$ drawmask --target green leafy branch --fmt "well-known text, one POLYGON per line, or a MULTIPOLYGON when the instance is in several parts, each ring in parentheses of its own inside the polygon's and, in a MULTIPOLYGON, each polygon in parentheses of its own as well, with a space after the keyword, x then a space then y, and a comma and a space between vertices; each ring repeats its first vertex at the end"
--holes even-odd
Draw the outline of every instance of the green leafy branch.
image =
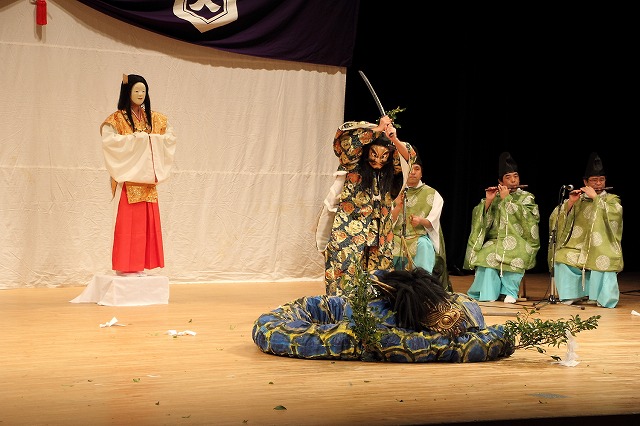
POLYGON ((579 315, 572 316, 569 320, 560 319, 556 320, 547 320, 543 321, 538 318, 531 319, 531 316, 539 312, 534 309, 529 310, 525 309, 525 314, 518 313, 516 320, 507 320, 504 326, 505 332, 505 338, 513 342, 515 349, 534 349, 541 353, 547 352, 542 346, 558 347, 567 344, 567 331, 574 336, 578 333, 585 330, 592 330, 597 328, 600 315, 592 316, 585 320, 582 320, 579 315))
POLYGON ((398 113, 402 112, 406 110, 406 108, 400 108, 399 106, 392 110, 387 112, 386 114, 393 122, 394 127, 398 128, 402 128, 400 124, 395 122, 398 113))
MULTIPOLYGON (((515 349, 536 350, 540 353, 546 353, 545 346, 558 347, 567 344, 568 333, 573 336, 582 331, 596 329, 601 315, 592 316, 584 320, 578 315, 573 316, 568 320, 561 319, 553 320, 543 320, 531 317, 540 312, 535 309, 529 309, 525 308, 525 312, 517 314, 516 320, 507 320, 504 325, 504 338, 512 343, 515 349)), ((343 279, 344 296, 348 299, 352 309, 352 318, 345 317, 345 321, 353 321, 352 329, 362 348, 362 352, 358 357, 379 360, 385 360, 381 346, 381 332, 378 326, 383 320, 373 312, 369 304, 372 299, 380 296, 372 284, 370 277, 362 269, 362 265, 357 262, 353 280, 343 279)))
POLYGON ((380 342, 381 336, 378 330, 379 319, 372 311, 369 303, 374 293, 370 279, 362 269, 362 266, 356 261, 356 269, 353 282, 343 279, 343 287, 346 299, 348 299, 352 309, 352 318, 345 318, 346 321, 354 320, 352 328, 355 335, 363 347, 363 352, 376 353, 381 354, 381 347, 380 342))

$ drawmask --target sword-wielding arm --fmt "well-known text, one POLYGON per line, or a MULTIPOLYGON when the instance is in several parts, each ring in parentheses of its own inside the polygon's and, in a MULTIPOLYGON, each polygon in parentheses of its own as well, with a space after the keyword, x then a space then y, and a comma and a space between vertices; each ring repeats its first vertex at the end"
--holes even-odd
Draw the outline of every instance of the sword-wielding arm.
MULTIPOLYGON (((398 152, 408 163, 410 155, 409 149, 407 148, 407 144, 399 140, 397 136, 397 130, 394 126, 392 121, 387 125, 385 130, 386 136, 392 141, 398 152)), ((388 116, 384 116, 390 120, 391 120, 388 116)))

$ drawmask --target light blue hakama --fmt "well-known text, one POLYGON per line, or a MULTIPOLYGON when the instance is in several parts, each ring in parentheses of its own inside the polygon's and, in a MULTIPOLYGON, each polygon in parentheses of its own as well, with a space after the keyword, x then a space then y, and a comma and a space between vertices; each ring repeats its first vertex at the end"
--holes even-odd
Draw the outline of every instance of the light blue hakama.
POLYGON ((582 279, 582 270, 578 268, 561 263, 554 263, 554 275, 559 298, 562 301, 587 297, 591 300, 595 300, 600 306, 608 308, 614 308, 618 303, 620 294, 617 279, 617 272, 605 272, 588 270, 584 270, 584 287, 582 279))
MULTIPOLYGON (((413 259, 414 267, 420 267, 432 274, 436 261, 436 256, 435 249, 431 240, 428 234, 418 237, 416 253, 413 259)), ((402 257, 394 256, 394 266, 396 270, 405 270, 408 262, 407 257, 402 257)))
POLYGON ((516 300, 518 297, 520 283, 524 274, 515 272, 503 271, 500 277, 500 270, 478 266, 476 269, 474 280, 467 293, 472 298, 479 301, 494 301, 498 299, 501 294, 510 295, 516 300))

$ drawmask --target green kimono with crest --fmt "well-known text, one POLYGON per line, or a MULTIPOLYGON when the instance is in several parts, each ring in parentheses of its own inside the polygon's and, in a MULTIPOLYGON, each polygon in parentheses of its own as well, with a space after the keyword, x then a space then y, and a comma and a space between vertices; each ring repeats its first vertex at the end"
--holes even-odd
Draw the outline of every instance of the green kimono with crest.
POLYGON ((534 267, 536 263, 536 255, 540 247, 539 230, 539 210, 533 194, 518 188, 504 199, 497 195, 485 213, 485 199, 475 206, 472 213, 472 226, 470 235, 468 239, 463 268, 473 270, 478 266, 504 271, 522 273, 534 267))
POLYGON ((404 208, 400 210, 399 215, 394 226, 394 241, 393 250, 394 260, 399 259, 407 266, 413 265, 413 259, 417 256, 419 239, 428 236, 432 243, 435 253, 435 264, 432 273, 440 279, 444 288, 449 291, 453 291, 452 285, 450 281, 447 266, 444 236, 441 228, 440 219, 444 201, 442 197, 436 189, 429 186, 420 181, 419 186, 406 188, 406 202, 404 208), (425 218, 430 221, 432 228, 428 229, 421 225, 413 227, 410 219, 411 215, 425 218))
MULTIPOLYGON (((609 194, 604 191, 593 200, 583 194, 567 213, 568 201, 563 202, 559 215, 557 206, 550 216, 549 229, 554 231, 557 223, 557 233, 555 251, 555 263, 561 263, 581 269, 605 272, 618 272, 623 270, 623 260, 621 244, 623 225, 622 215, 623 211, 619 197, 614 194, 609 194)), ((553 245, 549 245, 548 263, 551 272, 553 258, 553 245)))

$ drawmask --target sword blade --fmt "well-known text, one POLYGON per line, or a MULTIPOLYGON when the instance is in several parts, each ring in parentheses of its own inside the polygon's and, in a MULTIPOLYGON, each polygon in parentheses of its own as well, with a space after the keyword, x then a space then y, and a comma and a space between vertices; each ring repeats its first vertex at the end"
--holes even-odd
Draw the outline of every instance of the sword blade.
POLYGON ((358 72, 364 81, 370 92, 378 108, 381 115, 382 116, 386 115, 386 113, 376 93, 365 74, 360 70, 358 72))

